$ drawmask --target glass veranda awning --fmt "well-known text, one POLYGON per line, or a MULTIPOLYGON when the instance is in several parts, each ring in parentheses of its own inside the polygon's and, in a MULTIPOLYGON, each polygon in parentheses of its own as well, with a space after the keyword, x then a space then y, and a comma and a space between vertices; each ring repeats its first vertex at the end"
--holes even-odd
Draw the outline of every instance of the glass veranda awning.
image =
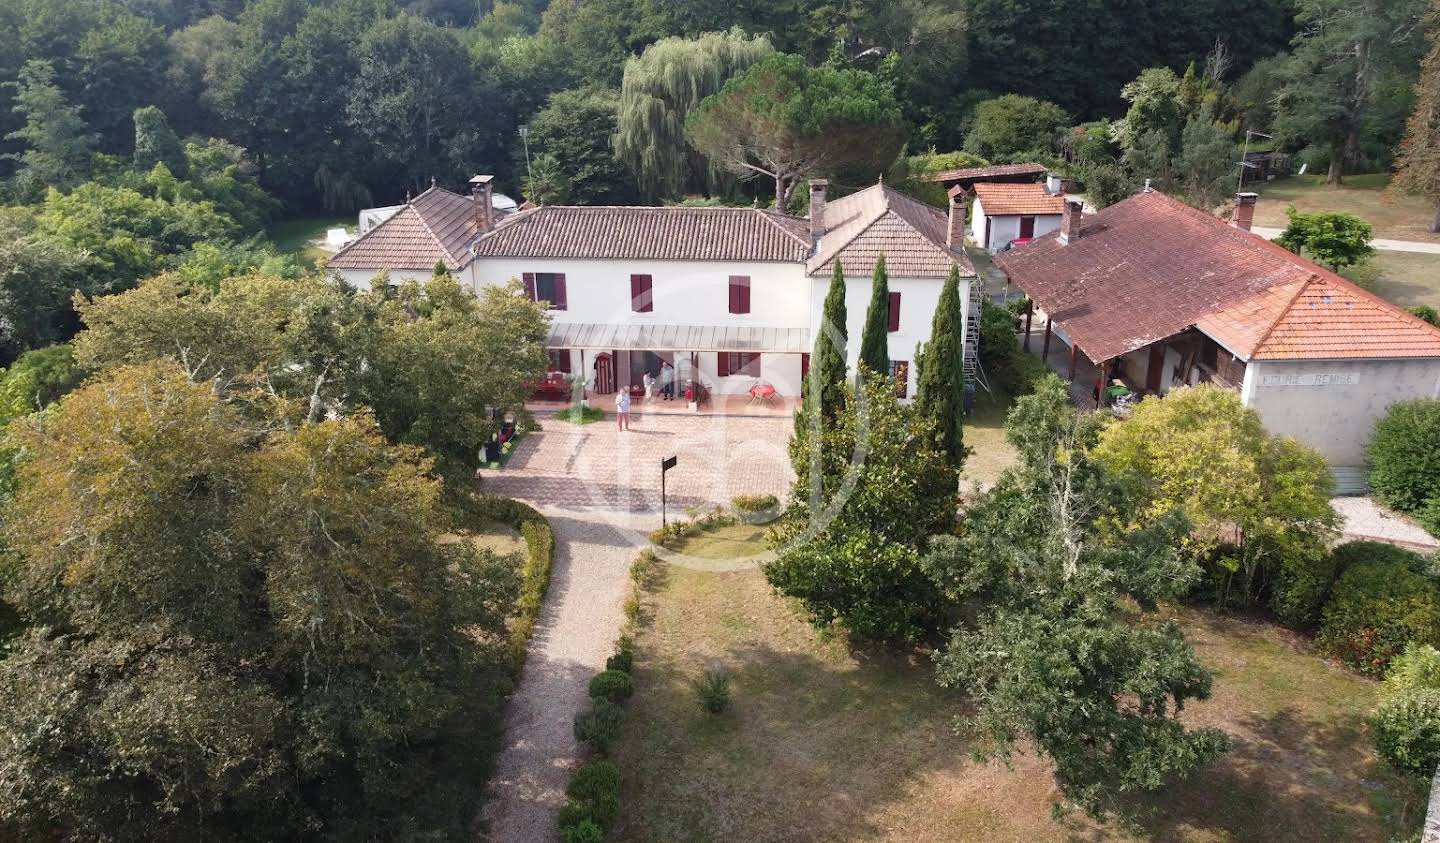
POLYGON ((747 326, 626 325, 599 323, 556 323, 551 324, 546 343, 547 347, 607 350, 746 351, 756 351, 786 353, 807 353, 811 351, 810 330, 800 328, 772 328, 747 326))

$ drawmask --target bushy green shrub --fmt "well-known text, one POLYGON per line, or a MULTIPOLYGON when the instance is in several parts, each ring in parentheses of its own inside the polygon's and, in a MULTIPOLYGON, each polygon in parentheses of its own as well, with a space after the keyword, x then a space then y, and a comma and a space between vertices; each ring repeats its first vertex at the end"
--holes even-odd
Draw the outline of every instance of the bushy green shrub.
POLYGON ((993 372, 995 384, 1000 390, 1013 397, 1027 395, 1034 391, 1036 383, 1050 371, 1044 362, 1036 355, 1020 352, 1013 356, 1005 367, 993 372))
POLYGON ((510 646, 513 669, 517 677, 524 663, 529 641, 549 584, 554 552, 554 536, 552 526, 541 513, 523 502, 495 495, 483 495, 464 500, 458 515, 467 526, 479 529, 487 520, 511 526, 519 532, 527 547, 527 557, 521 570, 521 592, 516 602, 515 615, 510 624, 510 646))
POLYGON ((1421 527, 1433 536, 1440 536, 1440 494, 1427 500, 1418 511, 1414 512, 1414 517, 1421 527))
POLYGON ((590 743, 598 752, 608 755, 621 734, 624 721, 624 710, 619 705, 604 698, 595 698, 589 710, 576 715, 573 727, 576 739, 590 743))
POLYGON ((1369 558, 1355 563, 1341 575, 1322 614, 1321 626, 1316 642, 1321 649, 1367 675, 1383 676, 1391 660, 1411 643, 1434 644, 1440 641, 1440 601, 1435 582, 1423 572, 1425 561, 1419 555, 1391 546, 1368 543, 1369 558))
POLYGON ((589 684, 589 695, 593 698, 602 698, 617 703, 629 698, 634 693, 634 680, 628 673, 617 670, 605 670, 592 678, 589 684))
POLYGON ((1302 554, 1302 558, 1285 559, 1279 568, 1270 599, 1271 608, 1282 623, 1295 628, 1308 628, 1315 625, 1336 581, 1353 564, 1374 558, 1376 553, 1387 554, 1393 547, 1373 542, 1351 542, 1339 545, 1329 552, 1313 554, 1302 554))
POLYGON ((1440 688, 1421 688, 1400 692, 1385 700, 1380 706, 1372 722, 1377 752, 1397 769, 1425 776, 1432 775, 1440 761, 1440 688))
POLYGON ((561 827, 561 837, 562 843, 601 843, 604 839, 604 830, 592 820, 586 818, 575 824, 561 827))
POLYGON ((732 499, 732 506, 742 522, 749 524, 762 524, 775 520, 783 514, 783 509, 779 500, 775 495, 745 495, 737 496, 732 499))
MULTIPOLYGON (((609 761, 597 760, 588 763, 576 771, 567 788, 567 796, 594 822, 604 830, 608 829, 618 814, 621 788, 621 775, 618 766, 609 761)), ((576 825, 580 823, 578 813, 571 813, 571 817, 577 818, 576 825)))
POLYGON ((1440 494, 1440 399, 1418 399, 1394 404, 1377 425, 1368 447, 1371 487, 1376 499, 1387 506, 1407 512, 1419 510, 1426 502, 1440 494))
POLYGON ((727 708, 730 700, 730 679, 728 673, 720 669, 707 669, 701 677, 695 681, 693 687, 701 707, 707 712, 713 714, 719 714, 727 708))
POLYGON ((1440 650, 1428 644, 1411 643, 1401 655, 1393 660, 1383 685, 1381 695, 1386 698, 1407 691, 1421 689, 1440 689, 1440 650))
POLYGON ((606 666, 606 671, 621 671, 627 673, 631 673, 633 669, 634 651, 634 640, 628 635, 622 635, 617 644, 616 652, 607 659, 606 666))

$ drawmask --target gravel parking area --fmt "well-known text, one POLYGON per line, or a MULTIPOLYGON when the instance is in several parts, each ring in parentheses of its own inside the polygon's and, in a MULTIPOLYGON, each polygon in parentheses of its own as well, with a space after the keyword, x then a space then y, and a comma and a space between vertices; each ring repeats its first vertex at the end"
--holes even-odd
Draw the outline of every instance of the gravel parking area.
POLYGON ((571 771, 583 761, 583 749, 572 735, 573 718, 587 703, 587 683, 606 663, 622 626, 629 564, 646 542, 645 534, 659 525, 659 461, 677 455, 679 463, 666 479, 672 515, 683 515, 684 507, 725 502, 737 494, 785 494, 792 477, 785 451, 793 422, 787 418, 745 418, 639 415, 628 433, 616 431, 610 418, 586 426, 546 420, 546 430, 527 436, 504 469, 483 474, 484 490, 528 501, 549 518, 555 533, 556 551, 550 586, 530 646, 526 664, 506 717, 506 742, 498 760, 484 814, 488 839, 497 843, 548 843, 558 838, 558 814, 571 771))

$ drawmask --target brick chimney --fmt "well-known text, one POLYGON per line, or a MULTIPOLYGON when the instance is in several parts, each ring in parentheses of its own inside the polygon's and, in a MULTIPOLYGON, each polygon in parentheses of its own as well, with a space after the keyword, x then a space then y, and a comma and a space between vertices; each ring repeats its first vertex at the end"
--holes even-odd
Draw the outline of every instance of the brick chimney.
POLYGON ((948 202, 948 218, 946 242, 947 247, 958 249, 963 247, 965 232, 965 214, 964 191, 958 184, 947 190, 948 202))
POLYGON ((475 204, 475 215, 479 231, 483 233, 492 230, 494 223, 493 200, 492 194, 493 188, 493 175, 476 175, 469 181, 472 191, 472 200, 475 204))
POLYGON ((1232 219, 1232 225, 1244 231, 1250 231, 1252 226, 1255 207, 1259 194, 1252 192, 1240 192, 1235 195, 1235 207, 1232 219))
POLYGON ((810 195, 809 210, 810 232, 813 239, 818 239, 827 231, 825 217, 828 180, 824 179, 810 179, 809 184, 810 195))
POLYGON ((1068 198, 1064 204, 1058 239, 1061 244, 1067 244, 1081 238, 1082 214, 1083 204, 1078 200, 1068 198))

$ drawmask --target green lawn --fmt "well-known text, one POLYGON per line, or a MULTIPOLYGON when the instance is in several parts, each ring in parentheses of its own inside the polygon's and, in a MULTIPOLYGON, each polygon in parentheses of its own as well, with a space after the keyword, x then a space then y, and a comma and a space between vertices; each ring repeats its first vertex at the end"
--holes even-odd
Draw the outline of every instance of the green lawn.
POLYGON ((1380 250, 1373 259, 1380 269, 1380 275, 1375 284, 1374 291, 1388 300, 1405 307, 1424 304, 1440 308, 1440 255, 1423 253, 1387 251, 1380 250))
POLYGON ((1288 222, 1284 211, 1292 204, 1300 211, 1337 211, 1355 214, 1371 224, 1378 238, 1440 243, 1440 235, 1427 231, 1435 208, 1425 200, 1409 196, 1395 196, 1383 191, 1389 180, 1388 174, 1348 176, 1341 187, 1326 187, 1323 175, 1296 176, 1277 180, 1258 187, 1260 199, 1257 205, 1254 223, 1259 226, 1284 227, 1288 222))
POLYGON ((977 390, 975 405, 972 414, 966 418, 964 431, 965 443, 973 451, 967 458, 962 471, 962 487, 967 491, 977 482, 985 489, 994 484, 1001 472, 1015 461, 1016 451, 1005 439, 1005 420, 1013 400, 1002 393, 990 393, 983 390, 977 390))
POLYGON ((271 225, 266 233, 279 252, 298 256, 313 266, 331 254, 327 251, 311 244, 313 240, 323 239, 329 228, 345 227, 354 230, 356 219, 352 216, 326 216, 293 219, 277 222, 271 225))
MULTIPOLYGON (((1419 829, 1425 786, 1398 780, 1374 759, 1365 722, 1377 686, 1312 656, 1305 641, 1267 623, 1186 608, 1175 612, 1201 657, 1217 674, 1213 699, 1186 708, 1188 721, 1221 725, 1234 736, 1236 748, 1215 765, 1154 800, 1155 818, 1140 828, 1098 827, 1080 815, 1056 822, 1049 811, 1056 797, 1048 764, 1032 755, 1017 756, 1011 765, 973 762, 970 742, 956 735, 951 724, 967 711, 964 697, 937 688, 926 658, 860 649, 810 628, 793 604, 774 595, 757 569, 717 573, 670 565, 647 596, 637 643, 637 687, 617 757, 625 775, 622 815, 612 839, 623 841, 1011 841, 1133 839, 1192 841, 1381 840, 1419 829), (707 668, 719 666, 732 674, 732 706, 718 717, 701 712, 689 683, 707 668)), ((690 556, 752 555, 760 550, 763 531, 742 525, 695 538, 679 549, 690 556)))

